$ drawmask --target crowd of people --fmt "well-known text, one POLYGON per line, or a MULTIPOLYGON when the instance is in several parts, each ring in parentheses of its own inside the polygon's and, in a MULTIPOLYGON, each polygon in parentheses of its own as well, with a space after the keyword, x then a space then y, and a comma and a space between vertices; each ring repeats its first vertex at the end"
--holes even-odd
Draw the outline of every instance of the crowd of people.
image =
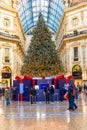
MULTIPOLYGON (((47 104, 48 102, 48 105, 50 101, 54 102, 54 86, 53 88, 52 84, 50 88, 45 88, 44 91, 44 95, 46 103, 47 104)), ((30 100, 31 104, 36 103, 36 98, 37 92, 34 87, 31 87, 30 92, 30 100)))
MULTIPOLYGON (((67 92, 66 90, 67 94, 68 100, 69 105, 68 110, 73 110, 77 109, 77 105, 75 103, 76 91, 76 87, 73 87, 71 84, 68 88, 67 92)), ((9 88, 4 89, 6 88, 0 88, 0 97, 4 97, 6 101, 6 106, 10 105, 10 99, 12 95, 13 99, 17 99, 16 98, 17 95, 15 87, 12 88, 8 89, 9 88)), ((48 89, 48 87, 44 89, 44 90, 43 92, 46 104, 49 104, 50 102, 54 102, 54 93, 55 89, 53 85, 51 85, 48 89)), ((36 104, 37 98, 37 92, 35 88, 33 87, 31 87, 29 91, 30 99, 31 104, 35 104, 34 103, 36 104)), ((64 86, 63 86, 59 88, 59 95, 60 99, 58 99, 62 102, 63 101, 65 97, 64 98, 65 94, 65 90, 64 86)), ((86 91, 87 93, 87 86, 85 83, 83 87, 79 85, 78 87, 77 85, 78 91, 78 93, 81 94, 83 88, 85 93, 86 91)))
POLYGON ((52 84, 50 88, 46 88, 44 89, 44 93, 46 104, 48 103, 48 105, 50 101, 53 102, 54 102, 54 86, 53 88, 52 84))
MULTIPOLYGON (((68 110, 73 110, 77 109, 77 104, 76 106, 75 101, 77 90, 77 89, 71 85, 68 87, 68 90, 66 92, 68 96, 68 101, 69 105, 68 110)), ((44 91, 44 95, 46 104, 49 104, 50 102, 54 102, 54 92, 55 90, 52 84, 50 88, 45 88, 44 91)), ((31 104, 36 103, 36 97, 37 93, 35 89, 36 88, 31 88, 30 91, 30 95, 31 99, 30 97, 31 104)), ((59 95, 61 103, 63 101, 64 101, 65 90, 64 86, 63 86, 59 88, 59 95)))

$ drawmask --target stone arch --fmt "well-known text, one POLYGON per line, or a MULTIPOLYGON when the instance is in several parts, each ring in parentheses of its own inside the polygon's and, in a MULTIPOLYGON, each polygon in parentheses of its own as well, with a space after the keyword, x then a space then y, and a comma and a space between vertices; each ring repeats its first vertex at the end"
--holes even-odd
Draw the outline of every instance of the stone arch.
POLYGON ((3 82, 6 86, 10 87, 12 83, 11 84, 12 80, 12 71, 10 67, 8 66, 4 66, 2 69, 1 73, 2 77, 2 84, 3 82))
POLYGON ((80 65, 74 65, 72 69, 72 75, 74 76, 78 76, 82 77, 82 69, 80 65))
POLYGON ((5 66, 2 68, 2 72, 12 73, 12 71, 10 67, 9 66, 5 66))

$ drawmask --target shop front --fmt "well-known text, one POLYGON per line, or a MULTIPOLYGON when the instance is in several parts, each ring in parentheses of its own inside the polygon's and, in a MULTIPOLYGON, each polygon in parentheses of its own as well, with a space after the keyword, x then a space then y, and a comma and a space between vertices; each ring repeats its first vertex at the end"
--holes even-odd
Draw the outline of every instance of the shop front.
POLYGON ((80 65, 74 65, 72 69, 72 77, 73 75, 75 85, 78 86, 78 85, 82 86, 82 70, 80 65))

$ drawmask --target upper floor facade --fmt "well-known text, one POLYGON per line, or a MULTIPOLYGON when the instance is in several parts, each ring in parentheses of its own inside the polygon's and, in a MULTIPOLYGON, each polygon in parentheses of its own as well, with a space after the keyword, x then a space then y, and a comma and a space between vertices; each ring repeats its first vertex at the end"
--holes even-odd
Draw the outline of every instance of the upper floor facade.
POLYGON ((86 80, 87 80, 87 48, 87 2, 85 2, 78 4, 78 5, 67 8, 66 9, 64 12, 62 20, 60 26, 58 33, 57 31, 56 40, 56 46, 59 52, 63 63, 65 67, 65 73, 68 74, 74 74, 74 75, 76 79, 76 75, 78 79, 81 78, 85 81, 86 80), (77 68, 81 69, 79 71, 77 75, 76 71, 77 72, 77 68))
POLYGON ((19 75, 20 77, 21 73, 20 72, 22 63, 26 52, 26 42, 24 34, 21 23, 19 18, 18 13, 12 6, 8 6, 4 4, 0 4, 0 82, 8 81, 6 82, 8 82, 8 86, 10 86, 12 82, 12 80, 16 77, 14 76, 19 75))

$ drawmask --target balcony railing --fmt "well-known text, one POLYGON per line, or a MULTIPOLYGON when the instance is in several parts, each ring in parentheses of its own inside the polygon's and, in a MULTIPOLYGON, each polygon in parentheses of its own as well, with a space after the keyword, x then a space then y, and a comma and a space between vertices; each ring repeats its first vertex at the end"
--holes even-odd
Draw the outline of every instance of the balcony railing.
POLYGON ((70 38, 82 35, 87 34, 87 30, 82 30, 84 31, 76 31, 72 33, 66 35, 62 35, 64 36, 62 37, 60 43, 58 47, 60 47, 62 45, 62 41, 67 38, 70 38))
POLYGON ((78 33, 78 31, 75 33, 71 33, 63 36, 63 39, 72 37, 84 34, 87 34, 87 30, 82 30, 84 31, 79 31, 78 33))
POLYGON ((72 2, 70 6, 70 7, 75 6, 84 2, 87 2, 87 0, 80 0, 82 1, 72 2))
MULTIPOLYGON (((1 32, 0 31, 0 36, 6 37, 7 38, 11 38, 12 40, 16 39, 19 40, 19 44, 22 49, 24 52, 25 54, 24 48, 19 37, 19 36, 7 33, 1 32)), ((6 59, 6 61, 7 61, 7 60, 6 59)))
POLYGON ((0 32, 0 36, 11 38, 20 39, 17 35, 10 34, 8 33, 0 32))

